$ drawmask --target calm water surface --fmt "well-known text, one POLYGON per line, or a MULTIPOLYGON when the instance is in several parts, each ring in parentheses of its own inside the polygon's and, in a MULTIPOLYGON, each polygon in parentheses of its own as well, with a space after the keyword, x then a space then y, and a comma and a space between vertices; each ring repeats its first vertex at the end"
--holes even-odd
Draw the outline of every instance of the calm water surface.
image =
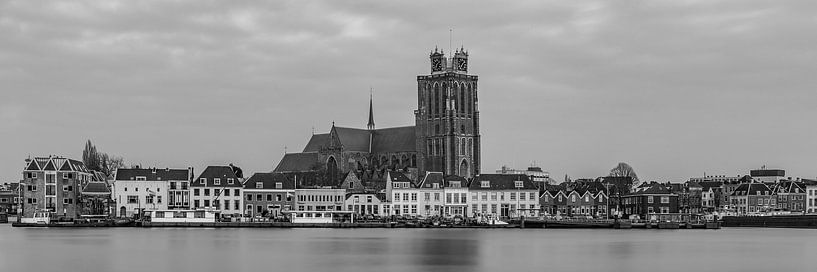
POLYGON ((733 228, 718 230, 566 230, 544 229, 509 230, 391 229, 150 229, 128 228, 96 229, 59 229, 13 228, 7 223, 0 226, 0 271, 312 271, 666 271, 815 271, 817 266, 817 230, 733 228))

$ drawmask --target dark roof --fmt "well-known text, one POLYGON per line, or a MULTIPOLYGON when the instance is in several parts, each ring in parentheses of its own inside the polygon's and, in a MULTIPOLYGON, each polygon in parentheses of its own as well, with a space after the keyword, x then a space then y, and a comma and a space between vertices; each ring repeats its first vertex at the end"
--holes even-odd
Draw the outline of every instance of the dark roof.
POLYGON ((276 173, 254 173, 244 184, 244 189, 258 189, 257 184, 260 183, 262 184, 262 189, 295 189, 295 184, 294 180, 290 179, 286 176, 282 174, 276 173), (282 188, 276 188, 276 183, 280 183, 278 182, 282 183, 282 188))
POLYGON ((758 195, 758 192, 760 192, 760 195, 770 195, 771 191, 769 187, 762 183, 746 183, 740 185, 732 192, 731 196, 735 196, 754 195, 758 195))
POLYGON ((307 153, 289 153, 285 154, 273 172, 281 173, 282 172, 304 172, 311 171, 313 166, 317 163, 318 158, 318 154, 314 152, 309 152, 307 153))
POLYGON ((192 187, 202 187, 206 186, 213 187, 243 187, 241 182, 229 166, 208 166, 191 184, 192 187), (214 185, 214 179, 219 177, 220 181, 220 185, 214 185), (206 178, 206 184, 201 184, 200 181, 202 178, 206 178), (233 184, 229 184, 227 179, 233 178, 233 184))
POLYGON ((667 194, 673 194, 670 190, 666 185, 658 183, 645 183, 643 186, 639 186, 631 195, 646 195, 667 194))
POLYGON ((386 153, 393 152, 416 151, 416 143, 415 126, 408 126, 406 127, 399 127, 379 129, 374 131, 372 146, 372 153, 386 153))
POLYGON ((777 183, 772 190, 773 191, 777 193, 794 193, 805 194, 806 192, 804 188, 804 184, 802 182, 790 181, 782 181, 778 183, 777 183))
POLYGON ((438 184, 439 188, 444 188, 443 173, 441 172, 427 172, 425 177, 423 179, 418 186, 418 187, 423 188, 432 188, 435 186, 432 184, 438 184))
POLYGON ((167 168, 163 169, 150 168, 152 169, 140 168, 123 168, 115 171, 115 180, 134 180, 138 177, 144 177, 148 181, 178 180, 189 180, 189 169, 171 169, 167 168))
POLYGON ((74 160, 61 157, 51 157, 36 157, 32 160, 28 164, 25 169, 34 171, 39 170, 52 170, 69 171, 90 172, 81 161, 74 160))
POLYGON ((515 181, 523 181, 523 187, 519 189, 528 190, 533 190, 537 189, 535 184, 530 179, 528 176, 520 174, 480 174, 474 178, 468 188, 472 190, 510 190, 517 189, 515 186, 515 181), (481 185, 481 181, 489 181, 489 187, 484 189, 481 185))
POLYGON ((325 145, 329 140, 329 134, 327 133, 325 134, 313 134, 303 151, 304 152, 317 152, 319 151, 321 146, 325 145))
POLYGON ((463 177, 455 175, 449 175, 444 177, 445 185, 445 187, 451 187, 451 182, 454 181, 459 181, 461 187, 466 187, 469 185, 467 179, 463 177))
POLYGON ((82 194, 110 194, 111 192, 106 183, 102 182, 88 182, 90 183, 86 184, 84 188, 82 188, 82 194))
POLYGON ((409 179, 404 173, 395 171, 389 171, 387 175, 391 178, 391 182, 409 182, 411 187, 415 187, 417 185, 409 179))
POLYGON ((724 182, 718 181, 703 181, 697 183, 702 186, 703 190, 708 190, 711 188, 716 189, 722 187, 723 183, 724 182))

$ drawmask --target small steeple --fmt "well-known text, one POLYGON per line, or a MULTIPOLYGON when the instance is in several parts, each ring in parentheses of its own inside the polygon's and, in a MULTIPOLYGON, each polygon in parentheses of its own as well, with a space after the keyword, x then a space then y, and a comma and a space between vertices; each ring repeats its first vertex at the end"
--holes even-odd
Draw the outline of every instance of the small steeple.
POLYGON ((373 114, 373 105, 372 90, 370 87, 370 101, 369 118, 368 122, 367 127, 369 130, 374 130, 375 128, 375 124, 373 114))

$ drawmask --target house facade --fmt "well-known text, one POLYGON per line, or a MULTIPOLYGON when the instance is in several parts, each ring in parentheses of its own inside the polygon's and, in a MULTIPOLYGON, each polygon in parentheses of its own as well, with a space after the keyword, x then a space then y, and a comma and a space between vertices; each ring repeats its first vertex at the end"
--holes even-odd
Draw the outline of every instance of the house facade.
POLYGON ((539 208, 539 204, 538 189, 534 183, 528 176, 524 175, 486 174, 482 174, 475 177, 468 186, 471 201, 470 204, 471 210, 464 211, 471 217, 500 217, 504 218, 522 216, 534 216, 538 214, 539 208))
POLYGON ((283 174, 273 173, 254 173, 244 184, 244 203, 245 207, 244 214, 250 216, 261 216, 275 218, 283 216, 283 213, 293 209, 295 196, 295 182, 283 174))
POLYGON ((345 203, 347 211, 353 211, 356 215, 361 216, 371 215, 376 216, 388 216, 388 208, 383 206, 389 204, 385 200, 385 193, 350 193, 346 195, 345 203))
POLYGON ((817 213, 817 180, 803 180, 805 187, 806 192, 807 190, 806 197, 806 213, 812 214, 817 213))
POLYGON ((79 218, 81 210, 79 204, 81 188, 94 179, 94 173, 86 168, 84 164, 80 161, 57 156, 39 157, 26 160, 26 166, 22 172, 23 178, 20 183, 22 207, 22 217, 27 218, 33 217, 35 212, 51 212, 53 215, 72 219, 79 218))
POLYGON ((193 175, 192 168, 181 169, 133 168, 123 168, 117 170, 114 175, 113 188, 113 198, 117 204, 117 210, 116 215, 120 217, 129 217, 139 213, 138 211, 151 210, 164 210, 176 208, 180 209, 189 208, 189 190, 180 190, 187 187, 193 175))
POLYGON ((678 195, 674 193, 663 184, 652 182, 638 187, 634 192, 622 198, 624 209, 622 214, 626 217, 635 215, 641 218, 648 218, 649 215, 656 214, 663 214, 678 213, 678 195))
POLYGON ((209 166, 189 185, 192 192, 191 197, 193 209, 209 209, 219 211, 222 216, 227 215, 231 215, 237 217, 243 213, 243 180, 237 176, 233 167, 227 166, 209 166))
POLYGON ((776 205, 775 210, 799 213, 805 212, 807 208, 807 195, 805 186, 801 181, 783 180, 775 184, 772 190, 774 192, 776 199, 776 205))
POLYGON ((776 198, 773 194, 773 192, 765 183, 745 183, 740 185, 734 190, 730 196, 730 205, 734 207, 734 211, 739 214, 752 214, 769 212, 776 207, 776 198))
POLYGON ((295 189, 295 209, 299 211, 343 211, 345 203, 346 195, 345 189, 329 188, 306 188, 302 189, 295 189))

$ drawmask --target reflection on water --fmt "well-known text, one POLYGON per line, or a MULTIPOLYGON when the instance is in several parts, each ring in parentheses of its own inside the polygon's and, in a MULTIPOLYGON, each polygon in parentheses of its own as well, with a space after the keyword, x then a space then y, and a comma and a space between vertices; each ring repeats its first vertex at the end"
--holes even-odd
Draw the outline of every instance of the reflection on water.
POLYGON ((519 230, 387 229, 141 229, 135 228, 103 229, 20 229, 0 224, 0 271, 296 271, 590 271, 807 271, 817 251, 817 230, 779 229, 666 230, 519 230))

